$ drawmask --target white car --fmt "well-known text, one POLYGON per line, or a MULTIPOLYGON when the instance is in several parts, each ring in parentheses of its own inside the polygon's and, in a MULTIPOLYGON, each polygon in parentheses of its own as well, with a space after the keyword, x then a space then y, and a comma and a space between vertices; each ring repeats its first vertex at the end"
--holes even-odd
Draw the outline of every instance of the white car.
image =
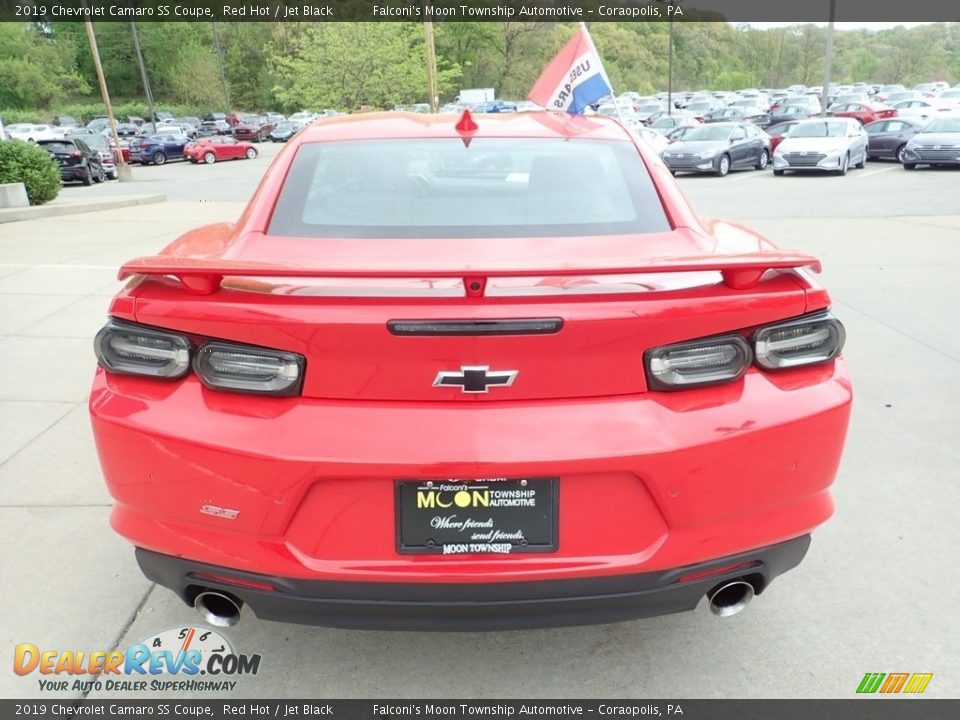
POLYGON ((953 107, 950 102, 942 102, 938 99, 917 99, 907 100, 893 104, 892 107, 896 109, 896 116, 924 120, 929 120, 938 116, 942 112, 948 111, 953 107))
POLYGON ((664 149, 670 145, 670 142, 664 135, 649 129, 641 124, 637 125, 630 123, 630 128, 636 136, 650 147, 659 155, 664 149))
POLYGON ((960 88, 955 89, 949 89, 942 92, 937 99, 940 104, 947 106, 954 108, 960 107, 960 88))
POLYGON ((300 111, 289 116, 289 121, 304 125, 311 123, 317 117, 316 114, 304 111, 300 111))
POLYGON ((867 160, 868 135, 857 120, 849 118, 811 118, 799 121, 777 147, 773 157, 774 175, 781 176, 787 171, 808 171, 829 172, 845 175, 850 166, 863 168, 867 160))
POLYGON ((12 138, 30 142, 36 142, 42 140, 55 140, 63 138, 63 129, 48 125, 21 123, 10 125, 6 128, 12 138))

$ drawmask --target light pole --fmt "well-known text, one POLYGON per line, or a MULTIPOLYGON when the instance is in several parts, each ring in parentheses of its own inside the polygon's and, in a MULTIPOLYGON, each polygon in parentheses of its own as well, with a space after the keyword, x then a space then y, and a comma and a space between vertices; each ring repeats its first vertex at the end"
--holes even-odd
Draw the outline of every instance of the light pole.
POLYGON ((834 21, 835 17, 836 0, 830 0, 829 21, 827 32, 824 69, 824 78, 821 96, 821 117, 825 117, 827 112, 827 107, 832 66, 834 21))
POLYGON ((155 127, 157 120, 156 113, 152 91, 147 74, 139 40, 136 23, 131 20, 130 24, 135 51, 149 108, 150 116, 150 121, 155 127))
POLYGON ((672 115, 673 104, 672 95, 672 76, 673 54, 673 19, 668 6, 668 19, 669 23, 668 44, 668 116, 672 115))
MULTIPOLYGON (((427 20, 424 24, 425 39, 427 54, 428 88, 430 109, 432 113, 436 113, 438 108, 437 85, 437 67, 433 21, 427 20)), ((424 0, 423 5, 424 13, 425 17, 431 17, 430 8, 430 0, 424 0)))
POLYGON ((85 26, 90 48, 109 122, 116 152, 116 159, 118 178, 120 182, 128 182, 133 180, 131 168, 124 160, 120 144, 116 123, 102 67, 93 27, 90 20, 85 20, 85 26))
POLYGON ((217 57, 220 76, 226 105, 225 110, 231 112, 231 104, 228 86, 224 70, 222 52, 222 48, 219 37, 217 22, 213 20, 212 24, 215 47, 217 57))

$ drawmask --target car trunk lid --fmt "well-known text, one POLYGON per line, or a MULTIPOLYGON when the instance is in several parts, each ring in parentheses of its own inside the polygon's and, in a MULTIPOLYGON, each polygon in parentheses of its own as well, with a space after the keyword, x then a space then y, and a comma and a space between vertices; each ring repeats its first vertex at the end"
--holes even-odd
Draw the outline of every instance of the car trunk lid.
POLYGON ((271 238, 273 249, 267 256, 263 236, 224 246, 208 243, 206 255, 184 253, 186 245, 169 254, 133 260, 121 269, 121 278, 135 275, 164 276, 164 282, 141 283, 136 290, 135 321, 194 334, 301 353, 307 361, 303 396, 341 400, 442 401, 476 402, 610 396, 645 392, 643 351, 659 345, 742 329, 805 312, 806 300, 802 284, 777 269, 820 266, 810 255, 739 244, 741 252, 689 229, 651 235, 516 241, 508 254, 492 240, 450 241, 406 241, 392 244, 374 240, 361 257, 356 253, 356 240, 324 241, 322 253, 304 251, 304 239, 271 238))

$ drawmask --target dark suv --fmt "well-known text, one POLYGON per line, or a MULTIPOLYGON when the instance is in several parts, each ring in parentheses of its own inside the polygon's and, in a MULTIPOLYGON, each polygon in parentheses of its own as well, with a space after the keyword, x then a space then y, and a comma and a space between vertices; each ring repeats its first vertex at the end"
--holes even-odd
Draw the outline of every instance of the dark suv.
POLYGON ((103 182, 106 178, 106 174, 97 151, 78 138, 59 140, 41 140, 36 144, 48 151, 55 161, 59 164, 62 182, 79 181, 86 185, 91 185, 95 182, 103 182))
POLYGON ((268 121, 266 117, 260 116, 248 116, 233 128, 233 135, 239 140, 258 143, 261 142, 269 137, 274 128, 274 124, 268 121))

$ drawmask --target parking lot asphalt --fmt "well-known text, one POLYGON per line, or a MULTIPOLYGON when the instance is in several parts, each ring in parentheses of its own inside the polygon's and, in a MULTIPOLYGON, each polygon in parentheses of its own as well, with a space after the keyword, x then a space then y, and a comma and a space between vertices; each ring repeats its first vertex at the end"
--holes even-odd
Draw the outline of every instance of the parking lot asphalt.
MULTIPOLYGON (((231 695, 238 698, 299 697, 625 697, 852 697, 865 672, 933 672, 926 696, 960 697, 958 594, 957 572, 960 442, 956 408, 960 406, 960 202, 960 172, 907 172, 892 164, 873 163, 844 177, 774 177, 767 171, 679 179, 697 210, 751 224, 783 247, 814 252, 824 260, 824 279, 848 333, 846 356, 855 385, 855 405, 848 445, 835 489, 837 515, 817 532, 805 563, 779 579, 742 614, 718 620, 702 605, 693 613, 607 626, 472 634, 362 632, 305 627, 259 621, 249 611, 226 633, 239 652, 262 654, 260 674, 239 679, 231 695)), ((165 629, 202 624, 194 611, 141 577, 130 548, 108 526, 110 499, 103 486, 84 406, 95 364, 90 341, 104 320, 118 264, 135 255, 155 252, 179 233, 199 224, 236 218, 276 148, 265 145, 264 158, 205 166, 181 164, 136 169, 136 183, 64 190, 82 193, 160 192, 172 199, 164 204, 0 225, 0 349, 6 362, 0 382, 0 542, 3 546, 0 603, 0 697, 76 697, 81 691, 43 693, 36 674, 20 678, 10 670, 14 644, 28 642, 45 649, 94 651, 126 647, 165 629)), ((117 697, 123 692, 94 691, 91 697, 117 697)))

